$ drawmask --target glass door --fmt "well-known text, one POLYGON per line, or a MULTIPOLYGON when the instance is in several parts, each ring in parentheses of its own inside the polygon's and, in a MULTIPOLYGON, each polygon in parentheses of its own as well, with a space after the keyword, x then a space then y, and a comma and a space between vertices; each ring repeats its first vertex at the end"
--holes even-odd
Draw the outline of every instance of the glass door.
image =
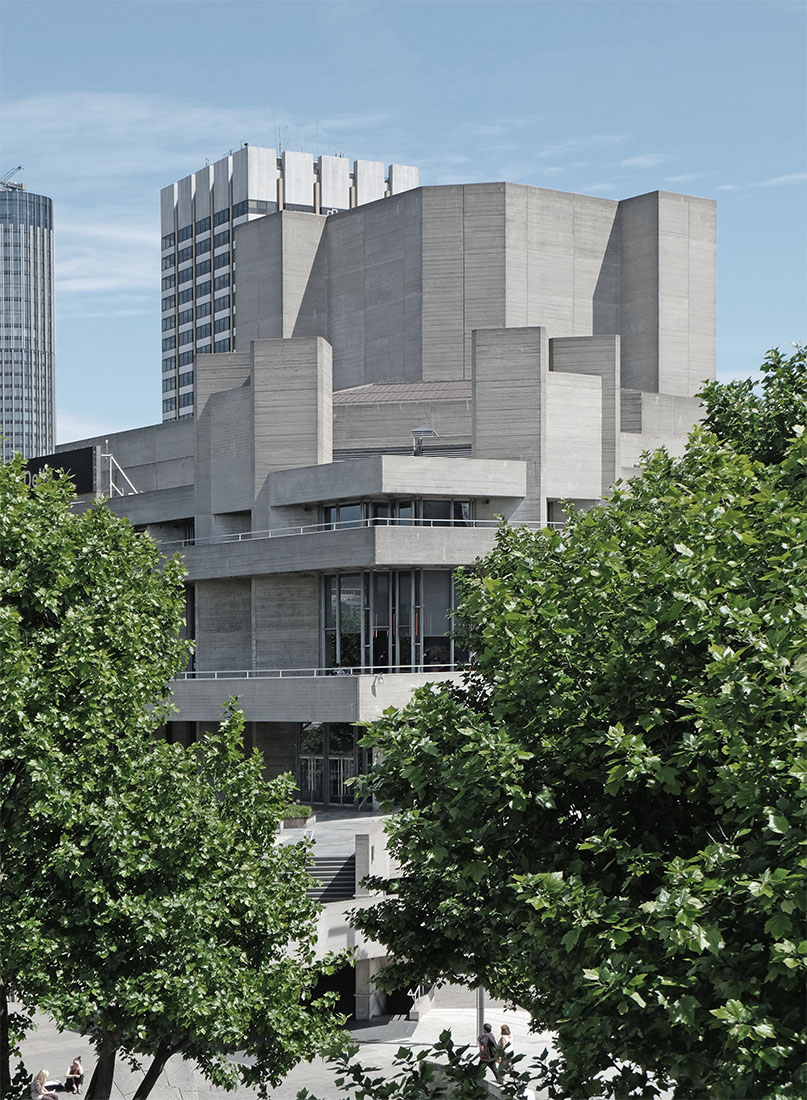
POLYGON ((331 723, 328 727, 328 802, 332 805, 352 804, 355 800, 355 794, 351 787, 347 786, 347 781, 356 775, 356 732, 354 726, 344 723, 331 723))
POLYGON ((321 724, 316 723, 303 726, 300 736, 299 769, 298 783, 300 790, 301 801, 305 803, 323 803, 324 799, 325 730, 321 724))

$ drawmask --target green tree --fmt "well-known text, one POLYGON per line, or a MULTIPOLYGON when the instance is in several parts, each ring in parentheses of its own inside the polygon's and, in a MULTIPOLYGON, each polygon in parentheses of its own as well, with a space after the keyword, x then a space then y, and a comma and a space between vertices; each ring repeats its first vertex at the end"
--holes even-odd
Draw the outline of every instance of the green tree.
POLYGON ((368 785, 383 803, 399 808, 389 827, 391 849, 403 868, 382 902, 353 916, 357 926, 389 947, 396 961, 385 976, 392 986, 415 980, 461 980, 527 1007, 536 1026, 557 1031, 559 1056, 544 1067, 551 1096, 650 1096, 668 1086, 677 1098, 794 1098, 804 1094, 805 852, 804 803, 807 727, 807 396, 803 348, 788 359, 770 353, 761 395, 745 384, 706 388, 707 429, 695 431, 680 460, 659 452, 647 458, 641 476, 617 489, 609 506, 572 516, 564 532, 501 529, 496 547, 463 582, 460 619, 476 665, 464 685, 423 688, 403 712, 387 715, 366 737, 380 760, 368 785))
POLYGON ((95 798, 97 768, 113 758, 126 759, 120 747, 146 744, 165 714, 166 685, 187 660, 188 643, 182 640, 182 566, 175 560, 160 564, 157 547, 101 504, 75 515, 71 482, 47 473, 30 489, 19 457, 0 467, 0 928, 0 1096, 11 1088, 9 1058, 25 1018, 8 1013, 8 989, 12 989, 30 1004, 49 988, 51 978, 44 964, 54 952, 42 929, 49 909, 64 902, 50 897, 42 866, 82 799, 95 798))
POLYGON ((214 1084, 233 1089, 240 1080, 264 1093, 295 1065, 336 1041, 339 1021, 328 998, 313 1002, 313 988, 323 973, 345 959, 315 960, 318 905, 308 898, 310 846, 276 844, 278 822, 294 783, 290 775, 266 783, 260 753, 244 757, 242 717, 234 711, 222 727, 188 750, 161 742, 148 747, 137 772, 114 778, 107 796, 90 802, 74 815, 47 864, 48 879, 71 893, 67 911, 51 910, 53 944, 71 943, 69 956, 55 951, 50 961, 51 989, 40 999, 43 1007, 89 1037, 98 1050, 98 1067, 87 1098, 109 1096, 116 1054, 153 1057, 135 1100, 145 1100, 172 1054, 195 1060, 214 1084), (239 1051, 249 1056, 249 1066, 227 1058, 239 1051))
MULTIPOLYGON (((233 1088, 239 1078, 262 1089, 330 1040, 337 1021, 324 1000, 309 1006, 313 985, 331 961, 314 962, 316 906, 306 897, 308 852, 304 846, 275 847, 278 820, 293 785, 288 777, 265 785, 258 754, 244 759, 241 717, 231 714, 223 729, 189 750, 154 740, 155 728, 166 716, 166 684, 186 660, 189 645, 180 639, 183 571, 178 561, 162 562, 157 547, 102 504, 75 515, 70 481, 46 474, 30 491, 19 460, 0 468, 0 904, 2 992, 12 987, 27 1007, 42 1006, 63 1026, 80 1029, 97 1046, 98 1064, 87 1099, 109 1097, 117 1050, 130 1057, 154 1056, 138 1099, 147 1095, 167 1059, 175 1052, 196 1060, 212 1081, 233 1088), (236 1067, 226 1057, 238 1049, 250 1054, 252 1065, 236 1067)), ((25 1013, 11 1014, 2 996, 1 1096, 13 1092, 9 1058, 27 1024, 25 1013)))

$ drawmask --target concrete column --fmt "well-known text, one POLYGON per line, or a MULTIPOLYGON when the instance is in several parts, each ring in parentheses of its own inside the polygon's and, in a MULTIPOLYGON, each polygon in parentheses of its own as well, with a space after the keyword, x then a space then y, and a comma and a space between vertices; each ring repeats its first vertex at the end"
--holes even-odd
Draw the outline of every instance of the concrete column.
POLYGON ((545 416, 547 377, 549 369, 549 343, 546 328, 536 328, 475 330, 473 345, 473 405, 472 452, 474 458, 502 458, 519 459, 527 462, 527 497, 510 518, 515 521, 537 521, 546 519, 542 478, 546 445, 545 416))

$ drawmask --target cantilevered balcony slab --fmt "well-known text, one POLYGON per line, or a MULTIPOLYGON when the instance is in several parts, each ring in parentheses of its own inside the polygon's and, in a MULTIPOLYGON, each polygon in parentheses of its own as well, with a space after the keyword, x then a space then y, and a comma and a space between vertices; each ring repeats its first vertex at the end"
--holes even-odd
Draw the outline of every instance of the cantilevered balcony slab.
POLYGON ((270 533, 232 541, 186 546, 182 549, 190 581, 294 572, 309 572, 382 568, 454 568, 472 562, 493 548, 497 528, 492 524, 484 527, 464 526, 374 526, 322 531, 314 528, 308 533, 269 537, 270 533))
POLYGON ((194 678, 176 680, 171 683, 171 700, 179 712, 171 720, 184 721, 219 721, 228 700, 235 695, 247 721, 278 722, 355 722, 376 720, 386 708, 404 706, 414 689, 429 683, 462 680, 459 672, 433 673, 390 673, 347 675, 309 675, 211 672, 196 674, 194 678))
POLYGON ((458 497, 520 499, 526 495, 526 462, 517 460, 479 459, 455 459, 442 457, 377 455, 368 457, 274 472, 269 479, 270 502, 274 506, 302 505, 341 500, 383 496, 414 497, 458 497))

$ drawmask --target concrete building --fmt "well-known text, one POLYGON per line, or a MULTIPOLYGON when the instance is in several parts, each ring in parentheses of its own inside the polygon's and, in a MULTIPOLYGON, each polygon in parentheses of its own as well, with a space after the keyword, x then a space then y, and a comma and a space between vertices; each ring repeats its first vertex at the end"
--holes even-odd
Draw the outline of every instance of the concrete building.
POLYGON ((418 186, 417 168, 359 160, 352 164, 342 156, 321 156, 315 161, 311 154, 287 151, 278 156, 276 150, 247 145, 161 190, 162 420, 192 417, 194 409, 194 363, 201 354, 236 350, 235 269, 236 228, 280 210, 313 213, 324 216, 355 207, 418 186))
POLYGON ((101 438, 83 442, 96 472, 88 491, 112 494, 111 505, 186 559, 190 626, 197 644, 194 665, 172 687, 177 713, 166 732, 186 742, 219 718, 226 698, 239 696, 251 743, 263 749, 268 773, 294 771, 304 800, 331 806, 353 801, 345 780, 368 765, 353 726, 405 701, 415 685, 455 675, 465 659, 448 634, 454 597, 452 572, 492 547, 497 516, 535 525, 562 521, 561 500, 572 499, 584 508, 604 498, 615 479, 632 476, 642 451, 662 444, 678 452, 698 415, 697 388, 714 374, 714 203, 681 195, 654 193, 618 202, 506 184, 415 188, 328 216, 285 208, 237 227, 239 351, 207 354, 195 362, 193 417, 117 434, 101 460, 101 438))
POLYGON ((7 176, 0 183, 0 245, 2 249, 2 266, 0 270, 0 363, 3 369, 0 383, 0 460, 6 460, 15 452, 27 457, 52 452, 54 439, 53 231, 53 207, 49 198, 31 193, 7 176))
MULTIPOLYGON (((389 195, 365 194, 357 167, 356 201, 329 215, 287 207, 251 215, 249 201, 233 190, 225 208, 239 250, 228 292, 237 294, 238 350, 207 350, 193 361, 181 418, 59 447, 59 464, 75 470, 81 500, 106 495, 111 506, 186 560, 187 622, 196 644, 193 662, 170 687, 176 711, 165 736, 188 744, 220 720, 226 700, 236 695, 245 716, 247 743, 262 750, 268 776, 293 771, 303 801, 315 803, 326 817, 316 851, 350 881, 348 895, 361 899, 361 876, 387 859, 378 822, 340 832, 332 817, 355 800, 347 780, 370 765, 356 725, 406 702, 415 686, 457 677, 467 658, 450 636, 455 570, 493 547, 498 516, 537 527, 563 521, 563 500, 586 508, 603 499, 616 479, 634 476, 642 452, 660 445, 679 453, 700 412, 695 392, 714 375, 715 206, 711 201, 657 192, 618 202, 502 183, 404 189, 389 195)), ((372 979, 384 962, 381 947, 359 941, 355 974, 348 976, 359 1018, 384 1010, 372 979)), ((322 950, 348 942, 343 900, 327 901, 321 931, 322 950)), ((187 183, 180 218, 195 230, 199 190, 187 183)), ((278 194, 289 199, 291 170, 288 159, 278 194)))

